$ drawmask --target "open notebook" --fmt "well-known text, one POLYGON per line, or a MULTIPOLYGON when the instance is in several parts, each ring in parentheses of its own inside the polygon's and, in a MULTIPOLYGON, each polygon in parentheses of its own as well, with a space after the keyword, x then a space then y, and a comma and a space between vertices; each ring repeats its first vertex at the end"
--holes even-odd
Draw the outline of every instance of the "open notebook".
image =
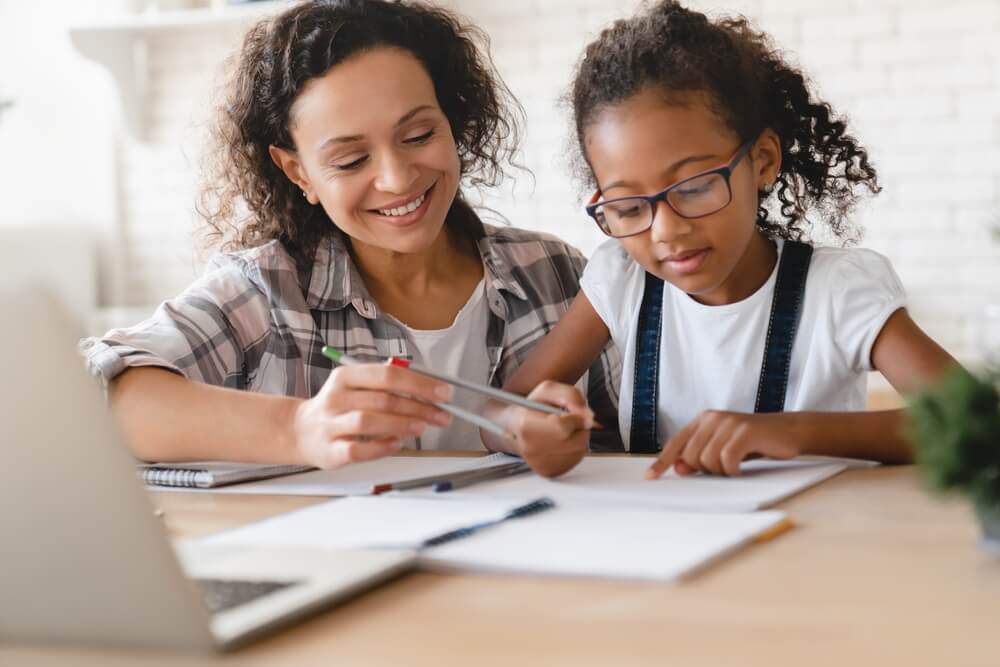
MULTIPOLYGON (((783 512, 730 513, 710 514, 616 507, 600 508, 558 507, 533 516, 508 521, 475 534, 421 551, 420 561, 426 566, 542 575, 668 581, 680 579, 748 543, 768 538, 790 525, 783 512)), ((436 499, 395 495, 376 497, 354 497, 324 503, 200 539, 199 544, 234 546, 275 545, 329 549, 360 547, 409 550, 430 536, 499 517, 519 503, 489 498, 466 499, 462 502, 444 502, 436 499)))

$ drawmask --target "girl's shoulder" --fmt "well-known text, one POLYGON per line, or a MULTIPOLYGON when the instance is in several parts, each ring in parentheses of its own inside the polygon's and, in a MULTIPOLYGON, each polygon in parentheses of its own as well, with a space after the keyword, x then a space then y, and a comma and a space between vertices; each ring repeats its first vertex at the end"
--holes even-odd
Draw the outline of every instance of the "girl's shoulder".
POLYGON ((589 262, 596 267, 600 266, 602 270, 627 271, 638 265, 631 257, 624 248, 620 240, 611 237, 600 244, 591 255, 589 262))
POLYGON ((866 248, 849 248, 818 246, 814 249, 807 280, 828 283, 830 287, 840 290, 858 287, 874 283, 879 284, 890 283, 894 285, 899 282, 891 263, 888 258, 874 250, 866 248))

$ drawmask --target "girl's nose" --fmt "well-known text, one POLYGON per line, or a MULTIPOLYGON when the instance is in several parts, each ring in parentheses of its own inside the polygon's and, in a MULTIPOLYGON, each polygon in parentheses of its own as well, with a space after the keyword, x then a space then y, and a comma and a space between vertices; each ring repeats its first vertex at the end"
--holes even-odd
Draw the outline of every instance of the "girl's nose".
POLYGON ((376 188, 384 192, 399 194, 408 194, 419 175, 418 170, 406 157, 393 151, 385 154, 380 162, 375 184, 376 188))
POLYGON ((691 232, 692 226, 691 221, 678 215, 665 201, 658 201, 653 211, 653 220, 651 230, 652 241, 658 242, 669 243, 691 232))

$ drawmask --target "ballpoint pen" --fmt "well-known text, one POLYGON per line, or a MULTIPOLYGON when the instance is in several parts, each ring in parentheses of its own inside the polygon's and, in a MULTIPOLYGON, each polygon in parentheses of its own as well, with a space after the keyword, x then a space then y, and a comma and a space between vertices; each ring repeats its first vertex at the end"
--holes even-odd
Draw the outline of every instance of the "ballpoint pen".
MULTIPOLYGON (((387 361, 392 365, 408 369, 425 376, 445 382, 492 398, 500 401, 524 407, 548 414, 564 414, 568 411, 563 408, 531 400, 510 392, 504 391, 490 386, 477 384, 458 377, 440 374, 398 357, 390 357, 387 361)), ((324 346, 322 351, 325 356, 338 363, 356 364, 361 362, 329 346, 324 346)), ((593 429, 602 430, 603 426, 597 422, 593 422, 593 429)))

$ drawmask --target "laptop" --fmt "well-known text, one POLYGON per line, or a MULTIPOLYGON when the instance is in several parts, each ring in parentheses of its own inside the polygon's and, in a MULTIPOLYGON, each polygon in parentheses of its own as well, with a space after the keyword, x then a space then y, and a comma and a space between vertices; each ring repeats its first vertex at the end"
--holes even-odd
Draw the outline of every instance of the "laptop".
POLYGON ((66 309, 52 295, 37 288, 0 293, 0 372, 0 416, 4 430, 0 455, 0 641, 116 644, 205 651, 232 649, 271 630, 360 593, 415 567, 414 554, 389 551, 314 551, 298 548, 209 548, 191 540, 174 549, 137 476, 136 463, 124 445, 96 381, 89 376, 75 347, 80 332, 66 309))

